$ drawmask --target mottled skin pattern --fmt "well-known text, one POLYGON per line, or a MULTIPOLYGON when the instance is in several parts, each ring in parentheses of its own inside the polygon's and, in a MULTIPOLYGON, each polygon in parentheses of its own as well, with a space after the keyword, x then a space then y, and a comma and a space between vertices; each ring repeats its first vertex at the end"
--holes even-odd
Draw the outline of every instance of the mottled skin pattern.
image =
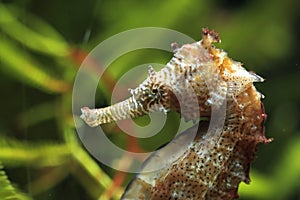
MULTIPOLYGON (((127 118, 140 116, 152 111, 159 110, 165 112, 172 110, 179 112, 187 120, 196 120, 200 116, 207 116, 210 120, 212 108, 221 110, 222 105, 226 107, 225 120, 221 130, 208 130, 209 122, 200 122, 199 129, 197 125, 182 133, 179 138, 196 131, 198 136, 190 143, 188 147, 172 160, 168 161, 167 166, 161 170, 149 173, 140 173, 127 188, 122 198, 123 199, 233 199, 238 197, 237 192, 238 186, 241 181, 250 182, 249 173, 250 163, 253 159, 258 143, 266 143, 271 141, 265 138, 263 124, 266 117, 261 100, 261 94, 253 87, 253 82, 263 82, 262 78, 245 70, 239 62, 231 60, 223 50, 215 48, 211 43, 220 41, 219 37, 216 32, 203 29, 201 41, 191 44, 184 45, 180 48, 174 45, 174 56, 164 68, 156 72, 149 66, 149 77, 135 89, 130 91, 131 97, 124 101, 106 108, 96 109, 82 108, 82 119, 92 127, 97 125, 127 118)), ((145 165, 146 168, 151 162, 151 156, 145 165)), ((159 151, 167 151, 168 145, 159 151)))

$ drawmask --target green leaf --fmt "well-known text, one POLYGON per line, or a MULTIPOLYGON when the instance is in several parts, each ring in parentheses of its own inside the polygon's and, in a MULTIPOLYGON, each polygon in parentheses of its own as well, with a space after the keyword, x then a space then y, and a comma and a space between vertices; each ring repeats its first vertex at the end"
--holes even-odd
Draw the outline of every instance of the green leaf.
POLYGON ((57 113, 57 110, 55 102, 51 102, 53 101, 49 102, 44 102, 42 103, 31 107, 19 114, 18 118, 18 126, 23 129, 28 127, 31 126, 38 124, 42 122, 56 117, 57 113))
MULTIPOLYGON (((61 57, 68 55, 69 51, 68 45, 63 39, 58 37, 58 34, 54 33, 54 31, 47 25, 40 20, 34 20, 35 26, 40 26, 43 33, 46 31, 50 31, 51 35, 56 35, 52 39, 48 34, 44 35, 36 31, 21 23, 14 15, 11 11, 1 4, 0 5, 0 28, 8 35, 24 45, 32 49, 49 55, 61 57)), ((32 18, 30 17, 29 21, 32 18)))
POLYGON ((70 150, 66 144, 57 144, 48 142, 46 143, 37 143, 31 144, 27 143, 23 143, 10 138, 0 137, 0 160, 5 164, 11 166, 20 166, 29 165, 36 168, 45 167, 50 167, 63 165, 66 162, 71 159, 71 154, 70 150))
POLYGON ((8 179, 1 163, 0 164, 0 199, 3 200, 28 200, 32 199, 28 196, 24 194, 23 194, 15 189, 12 185, 8 179))
POLYGON ((37 88, 43 90, 47 92, 64 92, 68 90, 70 86, 67 82, 59 80, 53 77, 46 72, 46 70, 42 70, 39 63, 35 60, 26 52, 7 39, 1 38, 0 36, 0 58, 1 70, 14 77, 18 80, 37 88))

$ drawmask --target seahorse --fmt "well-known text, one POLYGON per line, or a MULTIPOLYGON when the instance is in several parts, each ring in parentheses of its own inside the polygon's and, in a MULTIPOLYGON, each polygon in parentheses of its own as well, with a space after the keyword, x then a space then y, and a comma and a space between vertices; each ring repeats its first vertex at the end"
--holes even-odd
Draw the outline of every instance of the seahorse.
POLYGON ((82 108, 81 118, 89 125, 93 127, 98 125, 128 118, 141 116, 154 111, 161 111, 165 113, 169 111, 179 112, 187 120, 196 120, 200 115, 208 117, 208 121, 202 121, 184 132, 173 141, 152 155, 145 163, 141 171, 127 188, 121 199, 127 200, 132 199, 150 199, 154 200, 163 199, 233 199, 238 197, 237 191, 240 181, 250 182, 249 174, 250 164, 254 157, 258 143, 269 143, 272 139, 265 138, 264 125, 266 117, 261 99, 263 95, 257 91, 253 84, 255 82, 263 82, 264 79, 252 72, 248 72, 240 63, 229 58, 226 52, 212 45, 221 41, 219 36, 215 31, 204 28, 202 32, 202 40, 191 44, 186 44, 179 48, 176 43, 172 44, 174 51, 174 56, 158 73, 149 65, 148 76, 137 88, 130 90, 131 97, 121 102, 105 108, 96 109, 82 108), (226 107, 222 129, 209 129, 213 109, 221 111, 222 105, 226 107), (193 132, 198 132, 196 136, 185 149, 178 148, 176 153, 172 147, 189 136, 193 132), (149 172, 149 168, 158 160, 165 162, 165 167, 157 171, 149 172), (166 158, 166 154, 175 155, 170 159, 166 158))

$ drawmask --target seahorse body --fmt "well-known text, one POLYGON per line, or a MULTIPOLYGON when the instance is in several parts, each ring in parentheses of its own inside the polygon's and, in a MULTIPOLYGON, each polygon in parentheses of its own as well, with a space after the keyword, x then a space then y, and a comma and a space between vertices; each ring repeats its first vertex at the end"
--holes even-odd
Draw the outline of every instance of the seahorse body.
POLYGON ((170 144, 160 150, 147 160, 143 170, 129 185, 126 190, 121 199, 123 200, 144 199, 158 200, 173 199, 197 200, 200 199, 234 199, 239 197, 237 193, 239 184, 242 180, 246 183, 250 182, 249 174, 250 164, 254 157, 258 143, 266 143, 272 141, 265 138, 263 124, 265 120, 265 114, 260 101, 260 95, 252 85, 248 89, 236 96, 235 100, 229 100, 227 106, 227 115, 224 126, 220 135, 208 132, 209 122, 201 122, 197 130, 197 126, 190 128, 173 141, 173 146, 179 140, 184 137, 197 131, 197 137, 188 145, 188 148, 179 154, 173 151, 168 154, 177 154, 178 156, 169 161, 164 157, 159 157, 160 152, 164 152, 169 151, 168 147, 170 144), (150 172, 143 172, 145 169, 150 170, 148 166, 157 162, 166 162, 165 167, 161 170, 150 172), (215 135, 215 137, 206 138, 207 135, 215 135))
POLYGON ((230 59, 224 51, 213 46, 212 42, 220 42, 218 34, 203 28, 201 41, 174 49, 174 56, 166 66, 156 73, 150 66, 148 78, 135 89, 131 91, 131 97, 121 102, 106 108, 96 109, 83 108, 81 117, 91 126, 96 126, 103 123, 107 123, 117 120, 144 115, 154 110, 161 110, 165 112, 172 110, 179 112, 188 120, 197 118, 200 114, 209 118, 208 122, 200 122, 198 130, 196 125, 184 132, 180 136, 153 155, 146 162, 141 172, 129 185, 121 198, 125 200, 134 199, 150 199, 155 200, 162 199, 236 199, 238 186, 241 181, 250 182, 249 173, 250 163, 253 159, 258 143, 265 143, 272 141, 265 138, 263 124, 266 118, 261 99, 261 95, 255 88, 252 82, 263 82, 262 78, 245 70, 240 63, 230 59), (219 109, 226 104, 225 122, 221 130, 209 129, 209 125, 212 109, 219 109), (198 136, 190 143, 186 149, 177 148, 170 148, 196 131, 198 136), (159 171, 148 172, 150 167, 156 162, 165 162, 165 167, 159 171), (172 159, 166 158, 166 151, 171 155, 172 159), (199 109, 195 109, 195 101, 199 109))

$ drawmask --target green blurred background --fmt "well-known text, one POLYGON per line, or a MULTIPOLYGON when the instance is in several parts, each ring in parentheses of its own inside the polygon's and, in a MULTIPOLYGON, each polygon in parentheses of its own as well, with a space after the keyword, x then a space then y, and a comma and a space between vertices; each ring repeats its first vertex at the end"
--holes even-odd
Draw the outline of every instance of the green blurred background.
MULTIPOLYGON (((243 62, 246 68, 254 71, 266 78, 266 83, 255 85, 267 97, 263 100, 268 116, 266 127, 266 136, 275 138, 273 142, 267 145, 260 145, 258 153, 251 169, 251 177, 252 181, 250 185, 241 184, 239 191, 240 199, 258 199, 293 200, 300 199, 300 128, 299 122, 300 110, 300 57, 300 0, 243 0, 239 1, 225 0, 198 1, 194 0, 170 1, 141 1, 135 0, 123 1, 119 0, 109 1, 100 0, 74 1, 47 0, 43 1, 31 0, 18 1, 2 0, 0 4, 0 77, 1 88, 0 145, 0 182, 0 199, 51 199, 118 199, 124 187, 132 176, 117 172, 99 163, 91 157, 78 140, 73 121, 72 110, 72 86, 77 71, 83 58, 100 42, 113 35, 132 28, 152 26, 174 29, 190 36, 197 40, 200 39, 201 27, 208 27, 214 29, 220 34, 222 42, 219 46, 228 52, 231 58, 243 62)), ((145 50, 130 53, 117 60, 108 71, 106 81, 113 82, 133 66, 150 62, 167 63, 172 55, 166 52, 145 50)), ((129 139, 113 125, 103 126, 111 140, 127 149, 129 145, 146 150, 152 146, 158 146, 156 140, 165 142, 172 137, 169 133, 177 129, 173 125, 177 115, 171 113, 163 133, 146 141, 137 141, 133 144, 128 144, 129 139)), ((100 87, 96 99, 98 107, 107 106, 110 99, 109 87, 100 87)))

